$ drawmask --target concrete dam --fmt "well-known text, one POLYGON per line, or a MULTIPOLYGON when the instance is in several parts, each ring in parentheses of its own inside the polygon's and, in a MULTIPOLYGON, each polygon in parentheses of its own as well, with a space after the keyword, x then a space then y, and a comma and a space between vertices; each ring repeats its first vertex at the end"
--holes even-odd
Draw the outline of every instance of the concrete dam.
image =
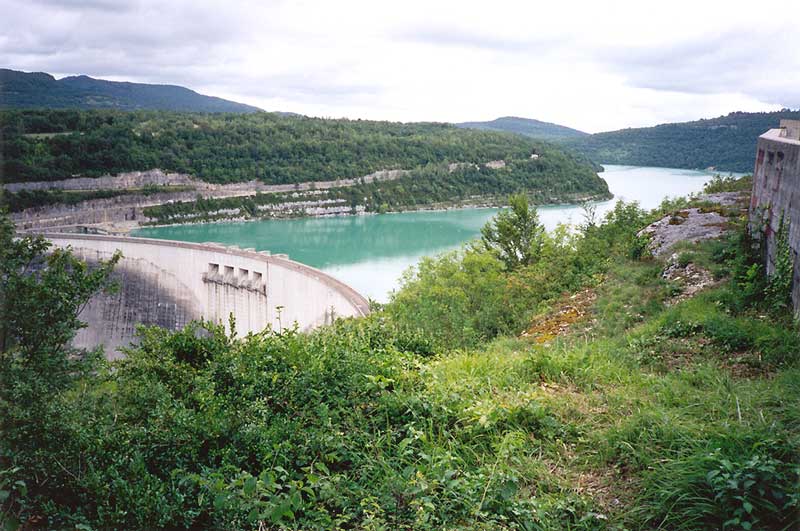
POLYGON ((788 244, 793 266, 792 298, 795 311, 800 316, 800 120, 781 120, 779 128, 769 130, 758 138, 757 154, 753 177, 753 188, 750 207, 750 216, 751 228, 758 232, 762 231, 766 240, 766 268, 768 274, 773 274, 776 269, 776 255, 780 252, 777 235, 783 223, 788 227, 788 244))
POLYGON ((369 311, 368 301, 349 286, 320 271, 280 255, 212 244, 200 244, 140 238, 60 233, 43 235, 58 248, 70 247, 77 257, 90 263, 110 259, 118 249, 123 255, 112 275, 120 287, 116 292, 95 294, 80 315, 80 319, 88 323, 88 328, 80 329, 73 343, 76 347, 93 348, 102 344, 109 358, 119 358, 118 348, 136 341, 136 324, 156 325, 173 330, 180 329, 193 320, 204 319, 228 325, 230 315, 234 316, 236 332, 241 335, 261 331, 269 325, 275 330, 292 328, 296 324, 303 332, 331 322, 338 317, 365 316, 369 311))

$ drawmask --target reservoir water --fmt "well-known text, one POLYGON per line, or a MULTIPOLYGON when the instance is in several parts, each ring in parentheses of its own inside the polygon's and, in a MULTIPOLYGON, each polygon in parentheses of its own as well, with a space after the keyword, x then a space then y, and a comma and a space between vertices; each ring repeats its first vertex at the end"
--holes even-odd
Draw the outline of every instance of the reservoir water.
MULTIPOLYGON (((195 242, 212 242, 287 254, 293 259, 320 269, 342 280, 367 297, 383 302, 387 300, 390 292, 397 287, 402 272, 422 258, 456 248, 479 235, 480 228, 498 211, 492 208, 394 213, 377 215, 234 222, 143 228, 133 232, 135 236, 195 242)), ((596 204, 597 214, 601 215, 612 208, 616 200, 637 201, 647 210, 658 206, 664 198, 682 196, 701 191, 705 183, 713 176, 712 172, 675 169, 607 165, 601 175, 608 183, 615 199, 596 204)), ((549 230, 561 223, 580 223, 583 219, 583 208, 576 205, 538 207, 540 218, 549 230)))

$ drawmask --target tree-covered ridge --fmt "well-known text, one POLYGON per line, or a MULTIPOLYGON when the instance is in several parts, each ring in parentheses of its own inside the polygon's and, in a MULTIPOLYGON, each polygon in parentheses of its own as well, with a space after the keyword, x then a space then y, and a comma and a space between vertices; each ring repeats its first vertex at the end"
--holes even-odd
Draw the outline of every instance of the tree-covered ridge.
POLYGON ((496 131, 509 132, 543 140, 558 140, 588 136, 585 132, 554 123, 540 121, 533 119, 510 116, 498 118, 494 120, 482 122, 466 122, 455 124, 459 127, 496 131))
POLYGON ((778 112, 760 113, 735 112, 720 117, 689 122, 664 124, 653 127, 629 129, 599 133, 584 137, 565 140, 564 144, 577 150, 598 163, 700 169, 712 167, 722 171, 741 172, 750 172, 754 169, 757 138, 769 129, 778 127, 781 119, 800 119, 800 111, 783 110, 778 112))
POLYGON ((151 109, 198 112, 224 112, 245 113, 256 112, 261 110, 255 107, 215 97, 203 95, 181 86, 110 81, 92 78, 84 75, 67 77, 57 80, 49 74, 40 72, 24 72, 7 69, 0 69, 0 109, 28 108, 73 109, 105 109, 132 110, 151 109))
POLYGON ((353 120, 334 120, 261 113, 244 115, 149 112, 79 111, 8 111, 0 113, 4 143, 3 177, 6 182, 62 179, 76 175, 93 176, 156 168, 193 175, 210 182, 222 183, 258 180, 267 183, 293 183, 359 177, 378 170, 395 168, 412 169, 440 163, 465 162, 480 164, 493 160, 528 160, 532 154, 565 160, 570 167, 561 169, 567 171, 577 168, 586 175, 591 165, 580 156, 564 154, 560 148, 513 135, 460 129, 447 124, 417 123, 410 124, 353 120))

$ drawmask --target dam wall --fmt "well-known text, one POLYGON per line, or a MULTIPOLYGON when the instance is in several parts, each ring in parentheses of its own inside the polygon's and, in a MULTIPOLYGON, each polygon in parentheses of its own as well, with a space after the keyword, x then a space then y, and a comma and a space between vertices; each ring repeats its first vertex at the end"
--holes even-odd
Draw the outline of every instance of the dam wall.
POLYGON ((88 348, 103 345, 109 358, 119 357, 117 349, 136 341, 135 329, 137 324, 158 325, 175 331, 199 317, 227 325, 231 314, 235 318, 235 331, 240 335, 260 331, 269 326, 276 330, 296 326, 303 332, 331 322, 338 317, 362 316, 369 313, 368 301, 349 286, 318 270, 279 255, 211 244, 200 244, 150 239, 96 235, 56 233, 43 235, 59 248, 70 247, 75 255, 91 263, 111 258, 118 249, 124 256, 115 269, 114 276, 120 287, 116 292, 96 294, 79 317, 89 325, 78 332, 74 346, 88 348))
POLYGON ((800 251, 800 120, 781 120, 781 128, 770 130, 759 137, 753 179, 753 188, 750 207, 750 220, 751 228, 755 234, 761 233, 765 239, 767 273, 772 274, 775 270, 775 259, 778 248, 776 237, 782 223, 788 226, 788 242, 794 263, 792 297, 795 311, 800 313, 800 261, 797 256, 800 251))

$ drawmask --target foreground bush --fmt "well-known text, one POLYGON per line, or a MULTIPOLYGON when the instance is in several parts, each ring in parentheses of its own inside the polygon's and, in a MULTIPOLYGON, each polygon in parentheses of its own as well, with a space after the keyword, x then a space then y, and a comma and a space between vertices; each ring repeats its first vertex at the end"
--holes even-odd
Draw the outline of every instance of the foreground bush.
MULTIPOLYGON (((635 230, 645 216, 636 206, 620 204, 601 224, 588 222, 579 232, 558 231, 544 239, 536 263, 510 272, 494 255, 471 248, 423 263, 387 308, 363 319, 341 321, 310 334, 265 332, 243 338, 229 337, 221 326, 196 323, 178 332, 143 328, 140 344, 114 365, 64 346, 76 324, 77 303, 104 284, 106 269, 91 273, 64 253, 48 263, 54 270, 42 276, 18 276, 26 261, 8 263, 3 276, 3 308, 28 308, 33 319, 11 321, 12 340, 3 343, 0 385, 0 520, 5 528, 88 529, 467 529, 580 530, 665 529, 786 530, 798 526, 800 395, 796 330, 784 306, 758 303, 770 282, 753 277, 747 290, 736 290, 750 264, 735 241, 694 248, 695 256, 735 275, 717 288, 668 307, 664 302, 669 293, 658 263, 633 259, 642 247, 635 230), (596 301, 583 329, 539 343, 512 337, 535 307, 588 282, 595 284, 596 301), (47 318, 53 335, 29 334, 47 318)), ((19 256, 42 254, 41 241, 18 240, 19 256)))
POLYGON ((70 391, 53 398, 63 411, 58 442, 38 457, 41 467, 34 482, 26 468, 14 468, 13 477, 25 478, 30 490, 17 498, 54 528, 70 528, 76 525, 121 529, 164 527, 254 529, 260 524, 298 529, 367 528, 384 529, 478 526, 531 528, 546 523, 547 514, 520 491, 525 481, 520 457, 526 453, 523 431, 547 418, 546 410, 511 415, 496 427, 466 437, 437 398, 419 389, 414 358, 398 350, 382 324, 368 320, 343 324, 310 336, 268 333, 239 340, 227 337, 219 326, 193 326, 174 334, 154 328, 143 331, 142 343, 112 370, 89 376, 70 391))

